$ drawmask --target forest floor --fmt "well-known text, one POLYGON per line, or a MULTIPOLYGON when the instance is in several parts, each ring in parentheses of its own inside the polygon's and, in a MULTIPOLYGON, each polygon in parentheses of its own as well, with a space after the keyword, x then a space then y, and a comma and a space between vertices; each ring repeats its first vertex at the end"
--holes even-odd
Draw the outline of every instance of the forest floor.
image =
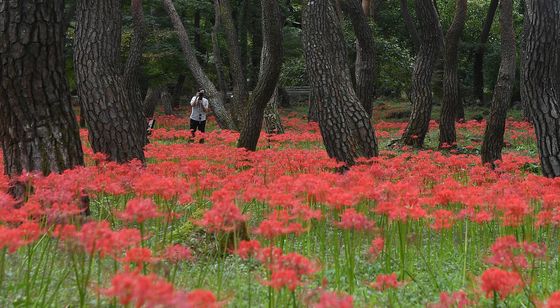
MULTIPOLYGON (((467 108, 466 122, 458 124, 459 149, 437 151, 438 124, 432 120, 425 150, 387 147, 391 141, 400 137, 406 124, 406 104, 389 100, 377 102, 374 122, 381 149, 380 158, 364 160, 344 174, 336 173, 339 164, 326 156, 317 124, 307 122, 301 108, 282 111, 287 133, 280 135, 262 134, 256 153, 235 148, 237 133, 219 130, 212 124, 203 144, 188 142, 188 116, 160 116, 145 152, 149 162, 145 168, 136 162, 120 166, 106 161, 85 145, 86 167, 47 177, 22 176, 32 189, 23 204, 16 204, 6 195, 0 194, 0 307, 92 306, 251 307, 425 307, 486 306, 529 307, 558 301, 558 294, 550 295, 560 288, 559 229, 560 181, 540 177, 533 128, 514 111, 507 123, 503 161, 493 171, 481 165, 478 152, 485 127, 484 121, 471 120, 484 112, 477 108, 467 108), (79 214, 85 196, 89 196, 91 215, 85 218, 79 214)), ((7 191, 8 179, 0 176, 0 191, 7 191)), ((80 133, 87 146, 87 130, 80 133)))

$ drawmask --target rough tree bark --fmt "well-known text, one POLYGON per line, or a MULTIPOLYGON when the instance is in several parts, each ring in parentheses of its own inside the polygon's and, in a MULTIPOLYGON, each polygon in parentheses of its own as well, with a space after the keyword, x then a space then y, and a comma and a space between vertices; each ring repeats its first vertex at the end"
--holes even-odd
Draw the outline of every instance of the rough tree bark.
MULTIPOLYGON (((527 15, 527 11, 526 6, 527 2, 522 0, 521 7, 522 5, 524 19, 523 20, 523 32, 521 36, 520 51, 521 62, 520 67, 520 75, 521 83, 523 82, 523 79, 525 67, 523 64, 523 60, 526 56, 526 40, 528 35, 529 27, 529 21, 527 15)), ((521 100, 524 116, 526 120, 531 121, 530 103, 528 99, 527 94, 526 87, 521 84, 520 86, 520 94, 521 100)))
MULTIPOLYGON (((227 87, 226 78, 224 72, 224 67, 222 58, 220 48, 218 41, 218 35, 220 27, 220 18, 219 13, 216 9, 215 19, 215 23, 213 27, 212 36, 211 34, 212 39, 212 43, 214 63, 216 70, 217 77, 218 81, 218 89, 222 94, 224 98, 227 96, 227 92, 228 88, 227 87)), ((228 104, 227 106, 230 113, 232 108, 228 104)))
POLYGON ((235 25, 232 14, 231 6, 229 0, 214 0, 216 10, 219 15, 222 27, 224 31, 228 48, 228 56, 233 83, 232 115, 238 127, 240 123, 244 108, 248 100, 249 94, 244 69, 242 62, 242 56, 236 28, 235 25))
POLYGON ((408 4, 408 0, 400 0, 400 3, 401 13, 407 29, 413 43, 414 48, 415 52, 418 52, 421 43, 419 33, 418 35, 417 27, 414 22, 413 19, 410 14, 408 4))
POLYGON ((216 87, 204 72, 196 57, 196 53, 191 44, 186 30, 173 4, 172 0, 163 0, 163 5, 170 18, 173 25, 178 35, 187 64, 189 67, 191 72, 199 85, 205 89, 209 100, 210 106, 216 116, 218 123, 221 128, 235 130, 236 126, 230 113, 224 106, 225 98, 222 93, 219 92, 216 87))
POLYGON ((375 96, 375 89, 374 85, 375 79, 375 53, 373 33, 369 25, 368 20, 360 4, 360 0, 343 0, 340 2, 343 11, 349 16, 357 39, 356 48, 355 75, 356 93, 359 99, 371 119, 373 109, 373 103, 375 96))
POLYGON ((457 0, 455 14, 453 21, 445 37, 443 89, 443 95, 442 108, 439 127, 440 131, 439 142, 439 147, 453 146, 456 142, 456 134, 455 121, 459 112, 460 105, 462 104, 459 94, 458 65, 458 46, 465 25, 467 14, 467 0, 457 0))
POLYGON ((500 0, 500 17, 501 39, 501 63, 499 71, 490 112, 490 117, 487 124, 481 149, 482 164, 490 164, 492 167, 497 159, 501 161, 507 111, 510 105, 513 92, 513 85, 515 80, 516 62, 516 43, 513 22, 513 5, 512 0, 500 0))
POLYGON ((486 49, 486 44, 489 38, 490 33, 496 11, 498 6, 499 0, 491 0, 488 10, 479 39, 479 43, 478 47, 475 52, 473 66, 473 93, 474 97, 478 99, 482 103, 484 103, 484 72, 483 74, 484 57, 486 49))
POLYGON ((133 35, 127 60, 124 67, 123 76, 125 86, 128 90, 130 99, 133 107, 133 112, 138 122, 143 121, 145 122, 145 116, 143 112, 142 103, 143 100, 140 85, 138 80, 138 76, 140 73, 140 66, 146 34, 142 2, 142 0, 131 0, 131 11, 133 27, 133 35))
POLYGON ((52 172, 59 172, 83 164, 83 156, 76 119, 70 101, 70 97, 66 81, 63 50, 64 46, 65 28, 63 15, 64 11, 64 0, 41 1, 21 0, 0 2, 0 144, 4 153, 4 172, 10 176, 16 176, 25 171, 37 171, 46 175, 52 172))
POLYGON ((164 89, 162 93, 161 94, 161 100, 164 110, 164 114, 167 115, 172 115, 173 113, 172 101, 172 97, 168 90, 164 89))
POLYGON ((263 42, 259 77, 256 85, 252 92, 245 110, 242 125, 241 132, 237 146, 252 151, 256 150, 256 148, 262 127, 264 111, 276 88, 280 75, 281 70, 283 53, 282 25, 282 18, 278 2, 277 0, 263 0, 261 4, 262 12, 262 32, 263 42))
POLYGON ((334 0, 309 0, 304 10, 303 17, 303 42, 307 68, 313 94, 318 106, 319 124, 325 146, 330 157, 334 158, 349 165, 355 164, 357 157, 372 157, 378 154, 374 131, 367 113, 361 104, 353 88, 349 68, 346 61, 347 55, 340 23, 335 8, 334 0))
POLYGON ((254 88, 259 77, 261 60, 261 51, 263 47, 264 41, 263 43, 262 22, 262 4, 260 0, 250 0, 249 11, 249 17, 248 30, 251 36, 251 47, 249 51, 250 63, 249 67, 250 69, 247 75, 249 82, 248 84, 249 88, 254 88))
POLYGON ((144 161, 144 154, 143 150, 146 140, 146 120, 138 118, 138 112, 131 100, 122 75, 120 61, 121 23, 121 9, 119 1, 103 0, 78 0, 77 7, 77 24, 74 53, 74 61, 79 99, 85 110, 86 121, 88 125, 90 142, 94 151, 104 153, 112 160, 121 163, 136 159, 144 161))
POLYGON ((404 144, 417 147, 422 147, 424 142, 425 137, 428 131, 433 101, 431 83, 434 67, 443 44, 443 37, 440 22, 432 0, 416 0, 416 11, 419 21, 419 30, 422 41, 416 57, 412 77, 411 95, 412 107, 411 115, 406 129, 402 139, 404 144))
POLYGON ((543 175, 547 177, 560 177, 560 171, 560 58, 560 2, 547 0, 527 0, 526 4, 527 34, 523 61, 524 71, 522 85, 526 87, 525 89, 530 106, 532 121, 535 128, 543 175))
POLYGON ((277 86, 273 95, 266 107, 264 113, 264 129, 267 134, 284 134, 284 129, 278 110, 279 102, 280 100, 279 89, 277 86))
POLYGON ((147 91, 147 93, 143 103, 143 107, 144 113, 147 118, 151 118, 154 116, 155 110, 157 105, 160 100, 162 88, 159 88, 149 87, 147 91))

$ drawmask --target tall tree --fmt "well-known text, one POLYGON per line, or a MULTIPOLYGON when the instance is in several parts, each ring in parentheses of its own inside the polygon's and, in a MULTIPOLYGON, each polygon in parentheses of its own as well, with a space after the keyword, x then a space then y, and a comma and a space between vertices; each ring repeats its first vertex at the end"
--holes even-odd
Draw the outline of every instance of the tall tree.
POLYGON ((144 160, 143 148, 146 141, 146 122, 138 105, 132 102, 126 83, 122 74, 120 57, 122 18, 120 1, 104 0, 78 0, 77 7, 77 25, 75 41, 74 62, 79 100, 84 108, 86 120, 89 130, 89 138, 94 152, 105 153, 109 159, 121 163, 135 159, 144 160))
POLYGON ((418 147, 422 147, 429 127, 433 102, 431 82, 435 64, 443 44, 443 36, 438 16, 434 4, 432 0, 415 0, 417 17, 419 21, 419 31, 421 38, 421 44, 416 56, 416 59, 413 70, 411 91, 412 111, 408 124, 403 136, 403 140, 404 144, 418 147))
POLYGON ((215 7, 219 15, 219 19, 222 27, 225 33, 228 49, 228 55, 231 73, 233 81, 233 105, 232 112, 233 117, 237 122, 237 126, 240 126, 239 122, 242 118, 244 108, 249 97, 249 93, 242 60, 241 47, 238 39, 237 30, 233 19, 231 5, 229 0, 214 0, 215 7))
POLYGON ((313 95, 317 100, 320 130, 329 156, 350 165, 355 163, 357 157, 372 157, 377 155, 377 144, 374 132, 368 114, 360 102, 353 87, 349 68, 346 61, 347 57, 343 34, 338 15, 335 10, 334 0, 309 0, 304 10, 303 17, 303 39, 307 70, 310 78, 313 95))
POLYGON ((198 84, 205 89, 208 96, 209 102, 212 109, 221 128, 234 130, 237 128, 230 112, 225 107, 225 96, 218 90, 214 84, 204 72, 202 67, 196 57, 196 53, 191 43, 187 32, 173 4, 172 0, 163 0, 163 5, 170 18, 173 25, 178 35, 185 58, 191 72, 198 84))
POLYGON ((264 111, 275 91, 280 75, 282 65, 283 49, 282 29, 283 23, 279 5, 277 0, 262 0, 261 5, 262 35, 263 40, 261 60, 259 75, 256 85, 251 94, 242 119, 241 133, 238 142, 238 147, 254 151, 256 148, 262 127, 264 111))
POLYGON ((368 19, 364 12, 359 0, 345 0, 340 1, 342 9, 349 17, 353 27, 355 34, 357 38, 356 47, 355 76, 356 93, 361 103, 368 114, 370 118, 373 111, 373 103, 375 96, 375 89, 374 85, 375 79, 375 53, 373 33, 368 22, 368 19))
POLYGON ((494 94, 490 113, 490 117, 488 121, 481 150, 481 155, 483 164, 489 164, 493 165, 496 160, 501 160, 507 112, 510 105, 513 92, 513 85, 515 80, 516 60, 516 43, 513 22, 513 5, 512 0, 500 0, 500 17, 501 39, 501 63, 498 75, 498 79, 494 90, 494 94))
POLYGON ((440 120, 440 130, 439 143, 440 147, 447 145, 454 145, 456 142, 456 133, 455 122, 461 103, 459 95, 458 64, 458 46, 465 25, 467 14, 467 0, 456 0, 456 4, 455 15, 452 23, 446 34, 445 39, 443 89, 443 99, 440 120))
POLYGON ((535 128, 543 175, 547 177, 560 177, 560 171, 560 34, 560 1, 540 0, 526 0, 526 18, 527 22, 525 48, 523 61, 523 69, 522 84, 525 89, 531 112, 532 121, 535 128))
POLYGON ((127 60, 124 67, 123 75, 125 86, 129 93, 129 97, 136 117, 140 121, 145 118, 143 111, 142 104, 143 100, 141 90, 139 83, 140 66, 146 34, 143 9, 142 0, 131 0, 130 8, 132 17, 133 29, 133 35, 127 60))
POLYGON ((83 156, 76 119, 70 103, 70 97, 66 81, 64 56, 63 52, 65 32, 64 13, 64 0, 41 1, 22 0, 0 2, 0 142, 4 155, 4 172, 12 177, 26 171, 38 171, 46 175, 52 172, 59 172, 83 164, 83 156))
POLYGON ((488 10, 479 39, 479 44, 475 52, 473 66, 473 93, 474 97, 478 99, 482 104, 484 101, 484 57, 486 49, 486 45, 488 41, 495 15, 498 6, 499 0, 491 0, 488 10))
POLYGON ((408 0, 400 0, 400 2, 401 14, 405 23, 406 27, 407 30, 410 36, 413 43, 414 48, 417 53, 420 48, 421 41, 420 39, 420 35, 418 34, 417 27, 415 24, 413 19, 409 11, 408 0))

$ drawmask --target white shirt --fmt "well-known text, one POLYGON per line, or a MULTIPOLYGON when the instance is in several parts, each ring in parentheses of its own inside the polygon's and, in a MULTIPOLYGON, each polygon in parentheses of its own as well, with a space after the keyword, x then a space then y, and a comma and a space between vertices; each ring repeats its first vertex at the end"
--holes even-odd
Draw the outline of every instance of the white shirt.
POLYGON ((208 108, 209 107, 209 103, 207 99, 205 98, 202 99, 202 104, 198 103, 195 107, 195 103, 197 102, 198 98, 199 97, 195 96, 191 99, 190 105, 191 103, 192 109, 192 110, 190 118, 196 121, 205 121, 206 119, 206 112, 203 110, 208 108))

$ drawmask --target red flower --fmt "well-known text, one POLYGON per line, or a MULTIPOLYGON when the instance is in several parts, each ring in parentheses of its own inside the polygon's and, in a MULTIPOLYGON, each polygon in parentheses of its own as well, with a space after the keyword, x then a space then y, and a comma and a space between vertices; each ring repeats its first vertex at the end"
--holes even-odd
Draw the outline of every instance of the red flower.
POLYGON ((380 291, 384 291, 391 288, 397 288, 402 284, 397 281, 397 277, 396 273, 391 273, 393 274, 379 274, 377 277, 375 282, 371 284, 372 287, 380 291))
POLYGON ((374 223, 371 221, 364 215, 358 212, 354 208, 349 208, 344 211, 340 216, 340 222, 336 223, 337 226, 343 229, 362 230, 368 230, 374 227, 374 223))
POLYGON ((123 305, 135 304, 136 307, 153 307, 170 306, 174 304, 175 293, 173 285, 154 275, 145 276, 141 275, 137 272, 124 272, 115 275, 112 279, 110 288, 101 291, 102 295, 118 298, 119 302, 123 305))
POLYGON ((506 298, 509 295, 516 292, 521 288, 523 284, 520 275, 516 272, 510 272, 497 268, 490 268, 483 273, 481 277, 482 284, 481 287, 484 292, 485 292, 487 297, 491 298, 494 292, 498 293, 502 299, 506 298))
POLYGON ((560 291, 557 291, 553 293, 552 294, 549 298, 546 304, 546 308, 560 308, 560 291))
POLYGON ((289 289, 290 291, 294 291, 301 283, 300 278, 294 270, 288 269, 280 270, 273 272, 269 281, 264 281, 263 283, 265 286, 269 286, 277 290, 281 289, 285 287, 289 289))
POLYGON ((176 264, 182 261, 191 260, 193 259, 192 253, 190 249, 189 248, 182 245, 176 244, 178 245, 168 246, 162 255, 162 258, 168 261, 168 262, 176 264))
POLYGON ((190 292, 186 293, 180 293, 175 296, 175 303, 174 307, 181 308, 209 308, 220 307, 221 305, 217 300, 215 296, 212 292, 205 290, 198 289, 200 290, 194 290, 190 292))
POLYGON ((243 259, 247 259, 251 257, 251 256, 255 256, 259 251, 261 247, 259 242, 255 240, 250 240, 252 241, 243 241, 239 243, 238 247, 235 251, 235 253, 240 256, 239 257, 243 259))
POLYGON ((384 245, 384 240, 382 237, 378 237, 374 239, 373 239, 371 243, 371 245, 369 249, 369 253, 371 254, 373 258, 375 258, 383 251, 384 245))
POLYGON ((430 308, 462 308, 471 305, 470 301, 468 299, 467 294, 463 291, 458 291, 451 294, 443 291, 440 295, 440 301, 437 303, 427 305, 430 308))
POLYGON ((152 250, 145 248, 132 248, 128 250, 124 258, 121 259, 121 262, 135 264, 140 270, 143 269, 144 263, 155 263, 158 259, 152 256, 152 250))
POLYGON ((154 203, 151 199, 144 199, 136 198, 129 201, 128 202, 124 211, 117 213, 116 216, 120 219, 127 222, 134 222, 141 223, 149 219, 157 218, 162 216, 162 212, 161 214, 154 203))
POLYGON ((353 297, 349 295, 345 295, 332 292, 322 292, 318 302, 310 306, 316 308, 353 308, 353 297))
POLYGON ((210 232, 231 232, 237 229, 239 225, 247 220, 246 216, 241 214, 241 212, 237 206, 231 201, 227 201, 223 202, 216 202, 211 209, 206 212, 201 220, 196 221, 196 224, 204 227, 210 232))

